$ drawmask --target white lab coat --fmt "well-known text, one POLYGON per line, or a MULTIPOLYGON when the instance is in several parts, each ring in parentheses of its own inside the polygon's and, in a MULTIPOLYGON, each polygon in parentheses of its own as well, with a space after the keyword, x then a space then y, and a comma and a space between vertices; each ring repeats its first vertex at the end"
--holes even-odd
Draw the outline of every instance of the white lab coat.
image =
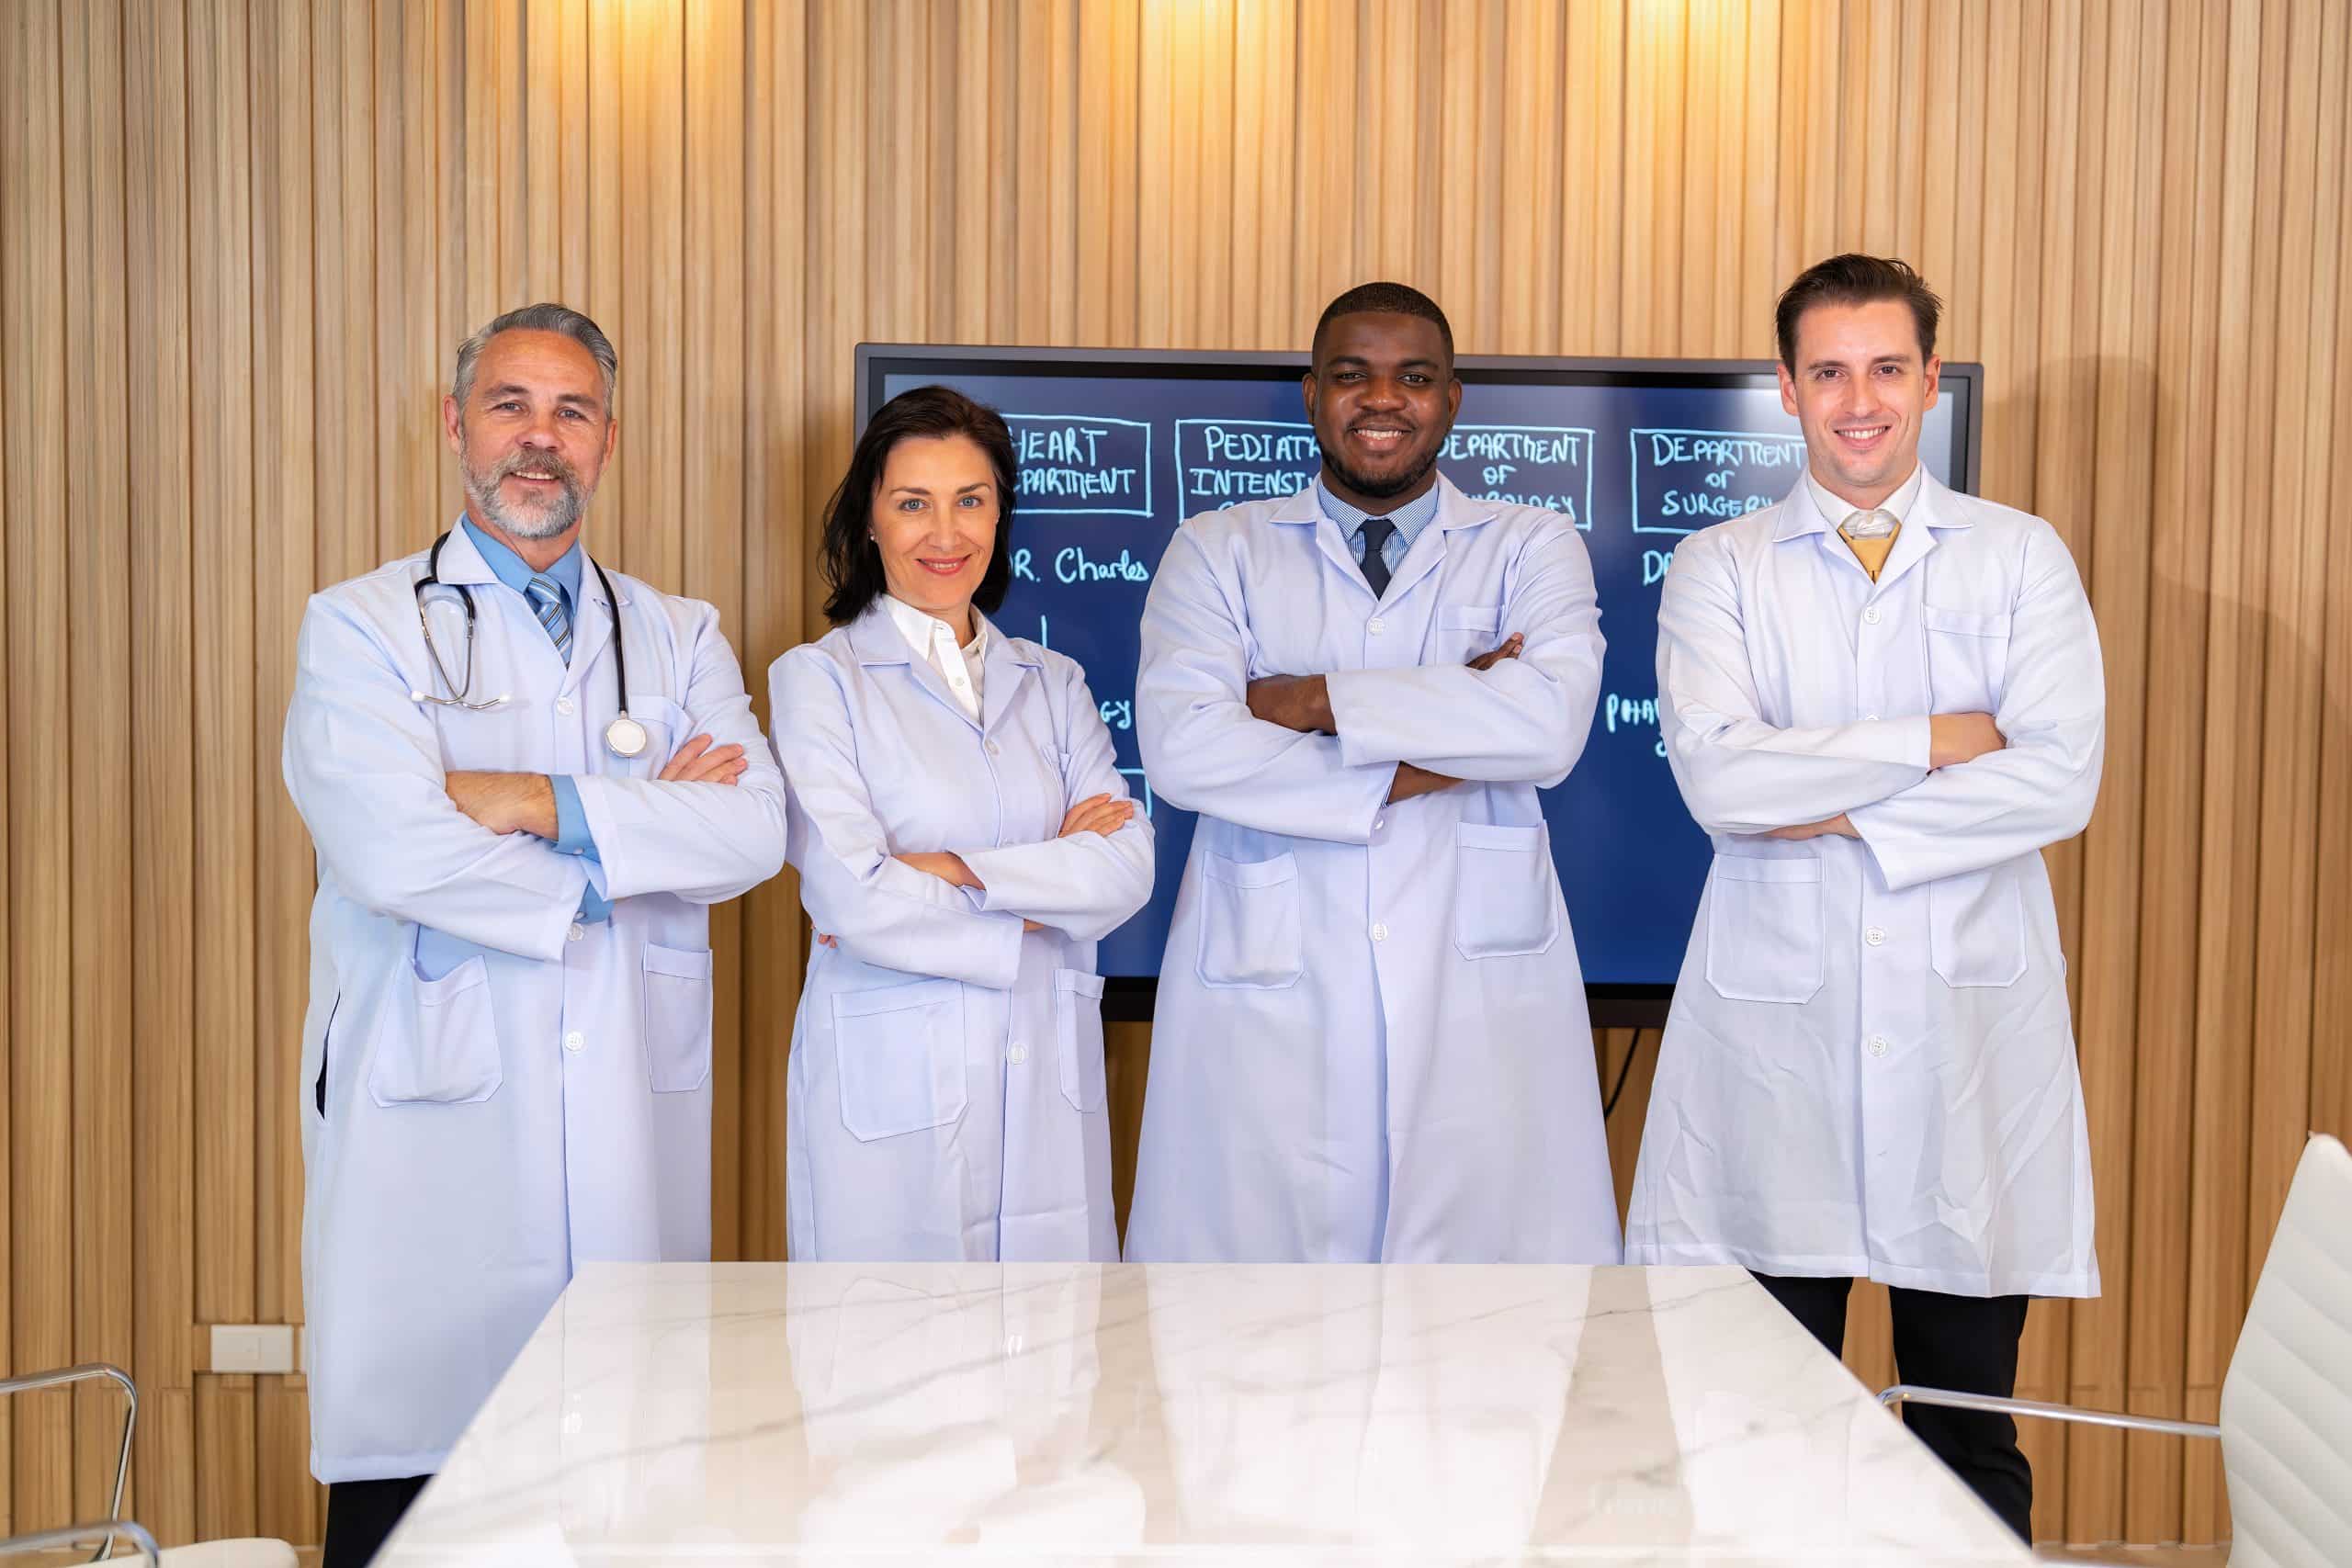
POLYGON ((1159 797, 1200 813, 1163 960, 1127 1257, 1142 1260, 1616 1262, 1620 1248, 1583 983, 1536 792, 1565 778, 1583 749, 1596 705, 1603 646, 1589 557, 1572 525, 1544 509, 1470 499, 1442 479, 1440 507, 1376 603, 1337 525, 1323 516, 1313 491, 1193 518, 1167 548, 1145 609, 1136 716, 1146 773, 1159 797), (1250 716, 1246 683, 1264 674, 1326 674, 1338 735, 1298 734, 1250 716), (1396 763, 1408 761, 1473 783, 1386 805, 1396 763), (1524 651, 1482 673, 1464 664, 1521 632, 1524 651))
POLYGON ((2096 627, 2072 558, 2042 520, 1946 489, 1928 477, 1874 585, 1801 482, 1784 502, 1689 537, 1676 552, 1658 611, 1660 728, 1683 799, 1716 850, 1662 1043, 1628 1223, 1629 1262, 1736 1264, 1783 1276, 1855 1276, 1958 1295, 2097 1295, 2089 1158, 2057 922, 2041 850, 2083 829, 2101 775, 2104 691, 2096 627), (1930 773, 1929 714, 1993 712, 2007 749, 1930 773), (1843 813, 1862 835, 1782 842, 1758 834, 1843 813))
POLYGON ((1069 806, 1097 794, 1128 796, 1100 712, 1074 660, 988 627, 980 720, 967 717, 933 666, 915 653, 878 601, 855 621, 780 657, 770 669, 772 711, 789 804, 790 850, 808 919, 838 945, 813 947, 792 1036, 786 1130, 789 1247, 797 1260, 1114 1260, 1117 1254, 1095 943, 1148 901, 1153 884, 1152 829, 1139 810, 1117 833, 1056 838, 1069 806), (893 859, 899 852, 956 852, 987 888, 963 890, 893 859))
MULTIPOLYGON (((461 529, 442 552, 441 581, 468 586, 479 611, 474 696, 512 694, 502 707, 473 713, 413 701, 413 689, 446 694, 421 636, 413 585, 424 572, 422 551, 312 597, 305 615, 284 741, 284 780, 317 845, 319 884, 311 923, 311 978, 300 1099, 307 1181, 303 1247, 313 1472, 329 1483, 431 1472, 581 1261, 702 1259, 707 1256, 712 977, 707 906, 740 894, 779 870, 786 844, 783 792, 714 609, 612 573, 626 644, 630 710, 650 740, 634 762, 612 757, 602 741, 616 699, 610 612, 597 574, 586 571, 568 668, 522 597, 501 585, 461 529), (525 771, 573 776, 601 866, 526 834, 496 836, 460 813, 445 793, 445 770, 525 771), (750 765, 736 784, 656 783, 675 746, 699 732, 744 747, 750 765), (591 877, 613 904, 610 923, 574 924, 591 877)), ((442 661, 463 682, 466 634, 457 592, 434 590, 427 596, 442 661)))

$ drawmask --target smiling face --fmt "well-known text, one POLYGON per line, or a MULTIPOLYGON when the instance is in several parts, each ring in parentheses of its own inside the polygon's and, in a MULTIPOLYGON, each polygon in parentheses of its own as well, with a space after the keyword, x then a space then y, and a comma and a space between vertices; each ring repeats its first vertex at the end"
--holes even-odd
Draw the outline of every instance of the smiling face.
POLYGON ((444 399, 445 434, 460 464, 471 516, 530 559, 544 554, 549 561, 570 546, 617 437, 602 373, 586 346, 564 333, 530 328, 500 332, 482 347, 463 406, 453 397, 444 399))
POLYGON ((1337 498, 1369 513, 1383 513, 1422 494, 1436 482, 1435 465, 1460 405, 1462 389, 1438 323, 1422 317, 1392 311, 1365 311, 1337 317, 1317 335, 1313 367, 1303 382, 1306 405, 1323 459, 1323 481, 1337 498))
POLYGON ((889 450, 873 502, 871 529, 890 594, 947 623, 963 643, 973 635, 969 607, 993 554, 1001 506, 995 469, 980 446, 960 435, 904 438, 889 450))
POLYGON ((1922 357, 1918 325, 1907 303, 1887 299, 1857 305, 1818 305, 1805 310, 1796 323, 1794 369, 1781 366, 1779 376, 1784 409, 1800 420, 1813 476, 1826 489, 1860 510, 1877 506, 1906 481, 1916 467, 1924 415, 1937 401, 1940 360, 1922 357))

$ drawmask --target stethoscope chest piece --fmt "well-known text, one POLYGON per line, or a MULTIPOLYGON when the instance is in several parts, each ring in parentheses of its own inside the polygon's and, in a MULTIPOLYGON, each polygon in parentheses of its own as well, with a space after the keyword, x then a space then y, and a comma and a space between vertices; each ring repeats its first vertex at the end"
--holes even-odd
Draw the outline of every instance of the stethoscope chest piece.
POLYGON ((644 753, 649 744, 649 734, 640 723, 624 712, 611 721, 606 728, 605 737, 606 746, 616 756, 625 760, 634 760, 644 753))

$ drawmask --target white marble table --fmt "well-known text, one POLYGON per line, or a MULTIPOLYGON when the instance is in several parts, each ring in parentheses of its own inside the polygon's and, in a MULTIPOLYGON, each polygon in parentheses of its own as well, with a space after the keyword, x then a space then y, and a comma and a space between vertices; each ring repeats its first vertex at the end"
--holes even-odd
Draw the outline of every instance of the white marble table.
POLYGON ((379 1560, 388 1564, 969 1562, 1039 1562, 2018 1564, 2031 1561, 1986 1509, 1738 1270, 1504 1267, 901 1266, 741 1264, 586 1268, 543 1323, 379 1560))

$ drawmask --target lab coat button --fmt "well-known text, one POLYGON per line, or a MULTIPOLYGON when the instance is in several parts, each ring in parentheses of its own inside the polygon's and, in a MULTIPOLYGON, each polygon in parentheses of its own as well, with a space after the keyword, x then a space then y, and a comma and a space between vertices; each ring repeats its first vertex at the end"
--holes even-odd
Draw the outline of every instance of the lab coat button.
POLYGON ((1887 934, 1883 929, 1873 926, 1865 931, 1865 942, 1872 947, 1883 945, 1886 939, 1887 934))
POLYGON ((1376 923, 1373 926, 1371 933, 1373 938, 1375 942, 1384 942, 1388 939, 1389 931, 1385 923, 1376 923))
POLYGON ((568 940, 572 942, 578 942, 584 938, 584 925, 575 922, 569 928, 568 940))
POLYGON ((1016 1043, 1011 1046, 1007 1054, 1008 1061, 1014 1066, 1023 1065, 1027 1059, 1028 1054, 1024 1045, 1016 1043))
POLYGON ((1884 1036, 1875 1035, 1870 1038, 1866 1044, 1867 1051, 1874 1057, 1883 1057, 1890 1048, 1889 1043, 1884 1036))
POLYGON ((1375 831, 1385 828, 1385 818, 1380 818, 1375 819, 1373 827, 1375 831))
POLYGON ((582 1032, 574 1031, 567 1033, 562 1043, 567 1051, 577 1053, 584 1048, 584 1038, 582 1032))
POLYGON ((988 754, 991 756, 1001 755, 1001 747, 998 741, 989 739, 985 744, 985 749, 988 754))
POLYGON ((575 705, 572 699, 568 697, 559 698, 556 704, 557 711, 561 715, 568 716, 571 716, 575 711, 575 705))
POLYGON ((1382 617, 1374 616, 1367 624, 1367 629, 1371 634, 1377 635, 1383 632, 1385 628, 1385 622, 1382 617))
POLYGON ((1865 624, 1872 626, 1879 625, 1883 617, 1879 606, 1873 605, 1863 610, 1862 618, 1865 624))

